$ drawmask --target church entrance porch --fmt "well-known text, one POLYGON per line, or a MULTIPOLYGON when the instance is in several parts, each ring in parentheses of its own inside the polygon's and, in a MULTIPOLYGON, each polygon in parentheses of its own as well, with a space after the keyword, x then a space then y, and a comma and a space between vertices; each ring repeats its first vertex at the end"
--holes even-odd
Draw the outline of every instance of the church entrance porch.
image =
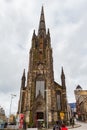
POLYGON ((44 113, 42 112, 37 112, 36 115, 36 125, 39 129, 40 128, 44 127, 44 113))

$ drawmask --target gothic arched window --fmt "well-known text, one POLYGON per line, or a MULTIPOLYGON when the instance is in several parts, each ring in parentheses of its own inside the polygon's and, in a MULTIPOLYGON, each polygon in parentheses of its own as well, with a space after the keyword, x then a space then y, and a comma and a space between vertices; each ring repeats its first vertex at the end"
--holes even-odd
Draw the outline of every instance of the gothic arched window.
POLYGON ((61 110, 61 92, 59 91, 57 91, 57 106, 58 110, 61 110))
POLYGON ((36 83, 36 98, 39 94, 39 91, 43 97, 44 98, 45 85, 45 81, 43 80, 39 80, 41 81, 37 80, 36 83))

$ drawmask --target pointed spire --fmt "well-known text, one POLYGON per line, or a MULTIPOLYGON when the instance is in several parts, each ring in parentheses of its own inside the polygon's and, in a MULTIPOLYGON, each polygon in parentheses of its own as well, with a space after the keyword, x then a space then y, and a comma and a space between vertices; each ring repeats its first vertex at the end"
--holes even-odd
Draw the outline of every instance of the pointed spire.
POLYGON ((35 30, 33 31, 33 35, 32 39, 35 38, 36 34, 35 35, 35 30))
POLYGON ((47 35, 50 40, 50 31, 48 27, 47 35))
POLYGON ((46 34, 46 28, 45 24, 44 11, 43 6, 42 6, 40 19, 39 27, 38 31, 38 35, 40 35, 45 36, 46 34))
POLYGON ((62 66, 62 70, 61 75, 65 76, 64 75, 64 71, 62 66))
POLYGON ((25 87, 25 83, 26 79, 25 74, 25 68, 23 72, 22 79, 21 78, 22 82, 21 80, 21 86, 22 88, 25 87))
POLYGON ((25 77, 25 68, 23 72, 23 77, 25 77))
POLYGON ((33 32, 33 36, 35 36, 35 29, 33 32))
POLYGON ((65 75, 63 70, 63 66, 62 68, 61 77, 62 87, 65 88, 66 88, 65 79, 65 75))
POLYGON ((50 31, 48 27, 48 35, 50 35, 50 31))

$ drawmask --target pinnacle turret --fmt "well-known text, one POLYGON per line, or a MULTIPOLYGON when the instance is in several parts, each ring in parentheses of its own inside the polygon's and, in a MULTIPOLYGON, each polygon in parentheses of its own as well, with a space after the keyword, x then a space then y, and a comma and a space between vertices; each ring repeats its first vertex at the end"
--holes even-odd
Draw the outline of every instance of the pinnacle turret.
POLYGON ((65 80, 65 76, 64 71, 62 66, 61 78, 62 87, 65 88, 66 88, 65 80))
POLYGON ((36 35, 35 32, 35 31, 34 29, 32 39, 34 39, 36 35))
POLYGON ((65 78, 63 67, 62 68, 61 76, 64 76, 65 78))
POLYGON ((40 19, 39 25, 38 34, 40 36, 46 36, 46 28, 45 23, 44 12, 43 5, 42 7, 40 19))
POLYGON ((26 79, 25 74, 25 70, 24 68, 22 79, 21 78, 22 82, 21 80, 21 86, 22 88, 25 87, 25 83, 26 79))

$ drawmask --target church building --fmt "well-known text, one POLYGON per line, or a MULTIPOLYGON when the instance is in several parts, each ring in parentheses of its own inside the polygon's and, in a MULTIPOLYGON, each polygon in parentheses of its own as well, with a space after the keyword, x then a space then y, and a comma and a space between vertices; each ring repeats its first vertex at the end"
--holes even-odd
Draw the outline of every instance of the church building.
POLYGON ((62 66, 60 78, 61 78, 61 85, 54 81, 53 59, 52 52, 51 42, 51 38, 49 29, 46 28, 44 13, 44 10, 42 6, 39 24, 38 32, 36 35, 35 29, 32 36, 31 50, 30 48, 29 55, 29 65, 27 75, 27 79, 26 77, 25 70, 24 68, 23 75, 21 81, 20 96, 18 108, 18 113, 23 113, 25 116, 25 120, 31 124, 35 125, 33 126, 39 126, 42 122, 48 128, 54 122, 60 119, 62 120, 66 120, 67 118, 67 104, 66 89, 65 76, 64 71, 62 66))

